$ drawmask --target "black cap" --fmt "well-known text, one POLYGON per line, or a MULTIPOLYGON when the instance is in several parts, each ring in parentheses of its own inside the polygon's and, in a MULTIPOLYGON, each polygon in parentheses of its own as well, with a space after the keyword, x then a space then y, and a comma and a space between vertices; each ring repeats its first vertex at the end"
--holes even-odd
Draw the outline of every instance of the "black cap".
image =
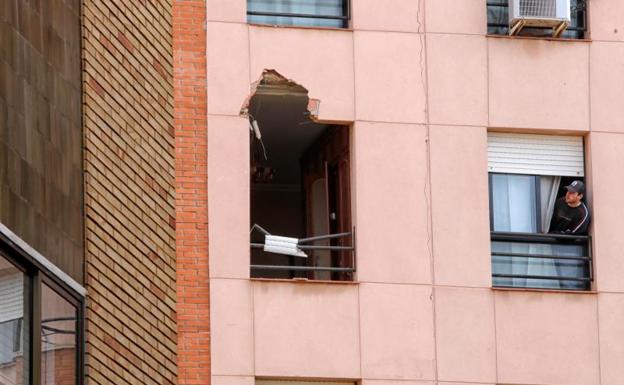
POLYGON ((578 193, 580 194, 584 194, 585 192, 585 186, 583 182, 579 180, 575 180, 569 185, 564 187, 569 191, 578 193))

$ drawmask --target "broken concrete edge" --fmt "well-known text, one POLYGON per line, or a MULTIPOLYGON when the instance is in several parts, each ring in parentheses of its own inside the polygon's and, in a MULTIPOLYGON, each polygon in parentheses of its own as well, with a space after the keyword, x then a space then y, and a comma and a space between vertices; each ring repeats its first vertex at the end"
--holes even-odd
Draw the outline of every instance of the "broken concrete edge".
POLYGON ((273 69, 264 69, 259 79, 252 83, 250 87, 251 91, 245 100, 240 111, 240 116, 248 118, 249 116, 249 106, 253 97, 258 93, 260 87, 277 89, 288 94, 304 94, 308 100, 307 107, 309 114, 309 118, 313 121, 317 121, 320 107, 320 99, 309 98, 307 89, 294 81, 285 77, 275 70, 273 69))

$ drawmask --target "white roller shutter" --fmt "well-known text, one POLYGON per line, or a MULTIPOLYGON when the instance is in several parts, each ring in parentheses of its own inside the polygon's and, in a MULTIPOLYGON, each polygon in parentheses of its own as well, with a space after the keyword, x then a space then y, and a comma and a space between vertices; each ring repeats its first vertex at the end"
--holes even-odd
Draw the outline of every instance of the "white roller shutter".
POLYGON ((310 381, 305 381, 283 380, 256 380, 255 384, 258 385, 355 385, 355 382, 342 382, 310 381))
POLYGON ((0 275, 0 323, 12 320, 23 318, 23 305, 24 301, 23 288, 23 276, 20 272, 16 274, 0 275))
POLYGON ((515 174, 542 175, 567 176, 584 176, 584 161, 583 138, 578 136, 541 135, 502 133, 490 132, 488 136, 488 172, 515 174))

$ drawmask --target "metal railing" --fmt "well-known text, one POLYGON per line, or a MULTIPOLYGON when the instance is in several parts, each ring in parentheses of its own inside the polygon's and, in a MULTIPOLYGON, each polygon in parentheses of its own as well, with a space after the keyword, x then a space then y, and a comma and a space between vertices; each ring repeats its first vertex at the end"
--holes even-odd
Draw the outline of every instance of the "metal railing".
POLYGON ((493 285, 497 287, 552 288, 558 288, 566 290, 589 290, 593 279, 593 264, 591 252, 591 237, 586 235, 550 234, 519 233, 511 232, 491 232, 492 250, 493 285), (495 265, 499 263, 508 264, 510 268, 515 262, 519 265, 526 265, 528 270, 531 263, 540 262, 544 263, 548 261, 550 272, 554 270, 557 274, 543 274, 508 272, 495 271, 495 265), (530 252, 531 247, 538 249, 542 248, 541 252, 530 252), (553 252, 550 253, 544 252, 545 246, 553 252), (524 247, 518 247, 513 245, 524 245, 524 247), (571 271, 574 275, 565 274, 571 271), (521 282, 514 284, 514 280, 521 282), (500 281, 507 281, 507 285, 500 281), (509 250, 500 250, 505 248, 509 250))
MULTIPOLYGON (((356 271, 355 262, 354 231, 348 232, 309 237, 298 239, 297 248, 304 251, 310 251, 319 250, 339 252, 350 252, 350 267, 338 266, 294 265, 279 265, 257 264, 250 264, 251 271, 276 271, 299 272, 308 272, 353 273, 356 271), (350 246, 330 245, 314 245, 315 242, 339 239, 350 239, 350 246)), ((262 243, 250 242, 251 249, 264 249, 266 245, 262 243)), ((257 225, 253 225, 252 230, 256 229, 265 235, 271 235, 268 231, 257 225)))
POLYGON ((257 16, 280 17, 296 18, 315 19, 342 20, 349 20, 349 16, 337 15, 329 15, 309 14, 295 13, 273 12, 247 11, 247 16, 257 16))
MULTIPOLYGON (((350 0, 343 0, 342 7, 342 15, 333 15, 313 13, 303 13, 281 12, 259 11, 249 10, 249 4, 248 7, 247 14, 248 22, 262 24, 282 24, 278 22, 274 23, 269 23, 257 19, 256 17, 270 17, 268 18, 281 17, 293 19, 328 21, 333 21, 340 22, 339 28, 348 28, 351 16, 350 13, 350 0)), ((292 23, 283 25, 290 25, 319 26, 319 27, 328 26, 319 23, 310 25, 297 23, 296 20, 291 20, 292 23)))
MULTIPOLYGON (((508 4, 508 0, 490 0, 486 2, 488 19, 487 24, 488 30, 488 34, 499 35, 507 35, 509 31, 509 26, 507 14, 508 4)), ((583 39, 587 31, 587 0, 576 0, 576 2, 572 1, 571 10, 571 23, 560 37, 578 39, 583 39)), ((538 28, 526 28, 529 29, 540 29, 538 28)))

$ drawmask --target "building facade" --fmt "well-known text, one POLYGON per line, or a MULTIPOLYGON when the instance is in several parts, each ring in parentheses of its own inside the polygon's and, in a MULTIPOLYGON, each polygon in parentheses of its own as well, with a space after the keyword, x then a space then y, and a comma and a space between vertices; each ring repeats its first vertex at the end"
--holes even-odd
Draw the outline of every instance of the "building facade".
POLYGON ((570 2, 571 25, 560 37, 552 37, 555 28, 535 30, 529 25, 516 36, 508 36, 507 2, 426 0, 385 2, 362 0, 307 3, 214 0, 206 2, 208 232, 210 276, 211 384, 306 384, 310 381, 365 385, 484 384, 619 384, 622 377, 623 303, 620 256, 617 167, 621 159, 623 111, 619 105, 624 48, 620 32, 624 21, 621 3, 613 0, 570 2), (553 203, 574 179, 585 182, 584 202, 593 214, 589 234, 548 234, 553 203), (265 252, 274 235, 292 237, 298 249, 265 252), (325 240, 315 243, 326 248, 307 248, 311 236, 349 232, 341 241, 325 240))
POLYGON ((552 7, 526 8, 527 2, 500 0, 315 0, 29 1, 0 0, 0 384, 432 385, 619 385, 624 374, 624 292, 618 193, 623 131, 624 5, 615 0, 537 2, 552 7), (579 187, 585 212, 577 222, 554 222, 568 185, 579 187))
POLYGON ((176 268, 175 263, 175 215, 173 99, 172 10, 171 2, 49 1, 4 0, 0 2, 0 266, 0 384, 177 384, 176 268))

